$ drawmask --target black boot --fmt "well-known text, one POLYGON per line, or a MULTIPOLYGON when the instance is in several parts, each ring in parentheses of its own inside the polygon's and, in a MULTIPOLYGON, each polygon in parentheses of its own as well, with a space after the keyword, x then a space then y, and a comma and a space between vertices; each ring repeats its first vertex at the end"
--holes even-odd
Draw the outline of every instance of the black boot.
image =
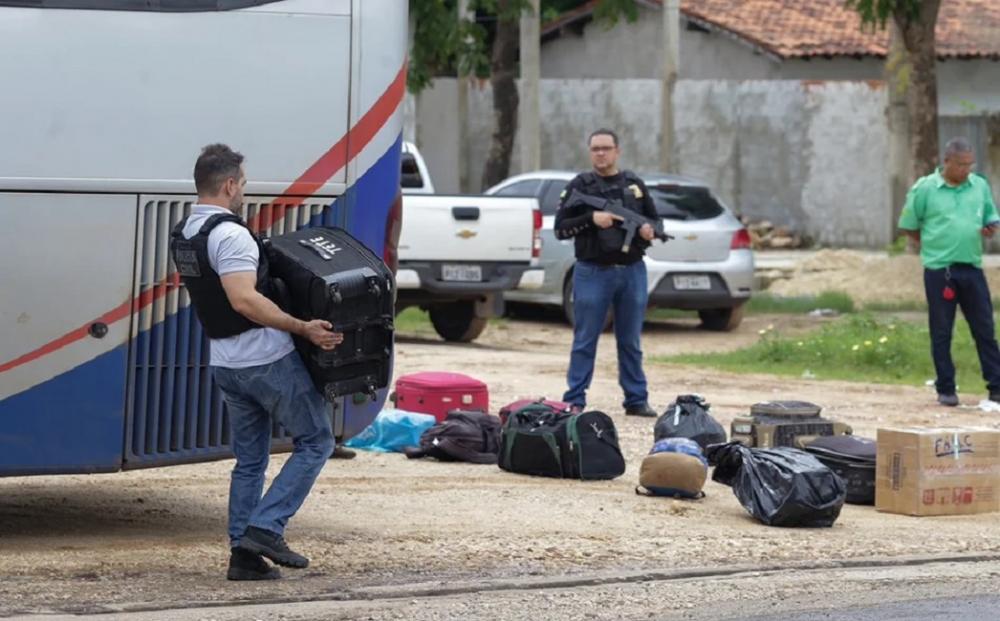
POLYGON ((275 580, 281 577, 280 571, 266 562, 261 555, 236 547, 232 548, 227 575, 227 579, 232 581, 275 580))
POLYGON ((656 411, 651 408, 647 403, 643 403, 635 405, 626 408, 625 413, 628 416, 655 417, 658 415, 656 411))
POLYGON ((308 566, 309 562, 308 558, 296 553, 289 548, 281 535, 253 526, 249 526, 240 541, 239 548, 264 556, 279 565, 296 568, 304 568, 308 566))

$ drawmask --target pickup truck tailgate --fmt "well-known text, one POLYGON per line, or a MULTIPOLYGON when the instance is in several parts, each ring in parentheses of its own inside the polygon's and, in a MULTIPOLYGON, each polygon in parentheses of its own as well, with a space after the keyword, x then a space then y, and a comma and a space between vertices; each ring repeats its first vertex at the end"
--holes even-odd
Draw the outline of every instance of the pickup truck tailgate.
POLYGON ((530 263, 532 256, 533 228, 533 211, 537 205, 536 199, 507 197, 422 195, 403 195, 402 226, 398 248, 400 261, 514 262, 530 263))

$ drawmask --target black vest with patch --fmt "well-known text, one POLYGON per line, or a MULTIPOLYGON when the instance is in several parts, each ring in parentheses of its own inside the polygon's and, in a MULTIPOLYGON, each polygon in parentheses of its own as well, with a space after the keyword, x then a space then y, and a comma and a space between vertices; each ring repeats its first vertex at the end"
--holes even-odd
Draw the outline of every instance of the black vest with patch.
MULTIPOLYGON (((627 254, 620 251, 625 239, 625 231, 616 225, 606 229, 595 228, 575 237, 575 247, 577 259, 606 264, 631 264, 641 259, 648 244, 642 240, 638 236, 627 254)), ((622 170, 619 183, 610 183, 592 170, 579 175, 583 193, 591 196, 621 200, 624 207, 640 214, 644 213, 643 205, 628 188, 630 185, 642 183, 639 177, 630 170, 622 170)))
POLYGON ((250 320, 235 310, 230 303, 217 272, 211 266, 208 254, 208 241, 211 231, 222 222, 233 222, 247 228, 257 245, 259 257, 258 261, 256 290, 270 299, 274 299, 273 287, 270 279, 267 252, 261 240, 250 230, 240 216, 230 213, 219 213, 209 217, 194 236, 186 240, 183 235, 186 219, 181 221, 172 231, 170 248, 172 257, 182 281, 189 294, 197 316, 209 337, 213 339, 228 338, 262 326, 250 320))

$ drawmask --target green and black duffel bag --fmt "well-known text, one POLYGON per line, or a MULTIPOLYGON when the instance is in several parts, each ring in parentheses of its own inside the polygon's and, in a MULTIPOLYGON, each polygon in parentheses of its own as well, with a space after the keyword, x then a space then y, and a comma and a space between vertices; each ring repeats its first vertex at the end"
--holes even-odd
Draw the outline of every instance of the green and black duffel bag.
POLYGON ((611 418, 602 412, 593 411, 576 414, 548 411, 529 406, 509 415, 502 432, 499 466, 506 471, 530 475, 589 480, 612 479, 625 473, 625 463, 619 444, 616 428, 611 418))

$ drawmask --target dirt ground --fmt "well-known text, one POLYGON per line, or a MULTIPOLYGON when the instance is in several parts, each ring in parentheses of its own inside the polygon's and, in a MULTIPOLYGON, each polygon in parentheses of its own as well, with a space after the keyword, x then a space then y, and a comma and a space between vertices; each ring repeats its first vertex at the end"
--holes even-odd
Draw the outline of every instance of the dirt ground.
MULTIPOLYGON (((653 419, 625 418, 616 379, 613 335, 602 338, 590 406, 611 413, 618 427, 629 470, 613 482, 579 482, 512 475, 494 467, 407 460, 403 455, 362 453, 353 461, 331 461, 287 534, 290 543, 313 558, 309 570, 284 570, 285 580, 267 584, 227 583, 223 577, 227 558, 225 526, 229 461, 106 475, 0 479, 0 616, 20 613, 99 612, 204 603, 340 597, 357 589, 418 583, 446 586, 461 580, 584 574, 595 572, 766 565, 854 558, 1000 553, 1000 522, 995 515, 922 519, 876 513, 873 508, 847 505, 831 529, 780 529, 764 527, 748 517, 728 488, 709 482, 705 500, 691 502, 635 496, 639 462, 651 446, 653 419)), ((1000 424, 1000 415, 936 407, 929 388, 786 379, 757 375, 735 375, 686 366, 646 364, 653 406, 661 410, 677 393, 698 392, 706 396, 723 425, 754 402, 770 398, 800 398, 824 405, 826 415, 848 421, 859 435, 871 435, 882 425, 1000 424)), ((571 330, 556 321, 508 320, 493 326, 474 345, 449 345, 432 338, 399 338, 396 373, 453 369, 488 382, 493 410, 518 397, 562 394, 571 330)), ((732 349, 756 341, 760 329, 772 323, 787 333, 808 330, 822 320, 799 316, 750 316, 736 333, 723 334, 698 331, 693 320, 648 323, 643 338, 645 355, 732 349)), ((278 455, 268 471, 275 475, 285 457, 278 455)))

